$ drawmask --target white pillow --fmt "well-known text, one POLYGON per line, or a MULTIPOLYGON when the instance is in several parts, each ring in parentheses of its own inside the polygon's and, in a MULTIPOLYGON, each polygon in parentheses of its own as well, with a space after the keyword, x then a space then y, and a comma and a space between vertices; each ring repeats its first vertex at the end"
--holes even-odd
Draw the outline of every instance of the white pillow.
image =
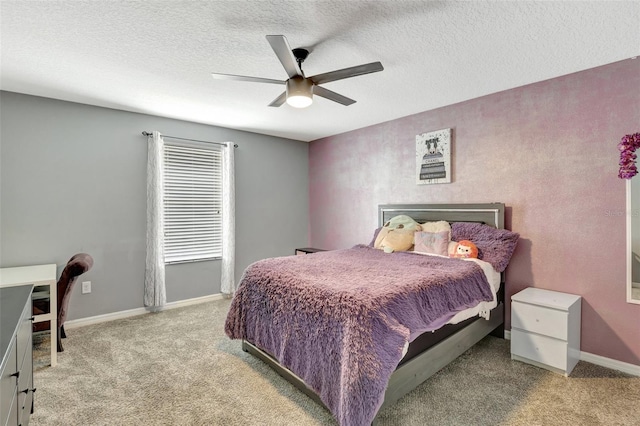
POLYGON ((455 251, 456 246, 457 242, 455 241, 450 241, 448 247, 448 255, 451 256, 455 251))

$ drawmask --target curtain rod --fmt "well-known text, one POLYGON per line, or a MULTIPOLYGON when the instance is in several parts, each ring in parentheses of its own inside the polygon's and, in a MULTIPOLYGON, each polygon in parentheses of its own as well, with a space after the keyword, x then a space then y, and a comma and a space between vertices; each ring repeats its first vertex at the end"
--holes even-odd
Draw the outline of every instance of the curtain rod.
MULTIPOLYGON (((189 141, 205 143, 217 144, 218 145, 226 146, 226 144, 224 143, 209 141, 191 139, 172 136, 166 135, 161 135, 166 138, 189 141)), ((147 137, 152 135, 152 133, 150 132, 142 131, 142 135, 147 136, 147 137)), ((238 144, 234 144, 234 148, 238 148, 238 144)))

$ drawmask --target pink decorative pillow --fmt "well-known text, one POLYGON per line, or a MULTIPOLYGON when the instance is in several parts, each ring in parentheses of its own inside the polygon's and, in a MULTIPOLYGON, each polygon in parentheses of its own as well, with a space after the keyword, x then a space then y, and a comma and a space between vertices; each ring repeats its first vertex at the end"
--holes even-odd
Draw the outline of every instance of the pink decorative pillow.
POLYGON ((449 231, 432 232, 420 231, 414 233, 414 251, 422 253, 442 255, 443 256, 448 256, 449 235, 450 236, 449 231))

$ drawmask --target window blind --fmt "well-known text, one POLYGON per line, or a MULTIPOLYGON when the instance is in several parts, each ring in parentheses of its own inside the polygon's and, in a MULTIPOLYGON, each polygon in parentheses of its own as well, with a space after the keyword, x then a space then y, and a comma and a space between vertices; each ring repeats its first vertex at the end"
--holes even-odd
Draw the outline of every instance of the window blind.
POLYGON ((164 144, 164 180, 163 197, 164 213, 165 263, 179 262, 218 258, 222 256, 222 173, 221 150, 216 147, 198 147, 164 144))

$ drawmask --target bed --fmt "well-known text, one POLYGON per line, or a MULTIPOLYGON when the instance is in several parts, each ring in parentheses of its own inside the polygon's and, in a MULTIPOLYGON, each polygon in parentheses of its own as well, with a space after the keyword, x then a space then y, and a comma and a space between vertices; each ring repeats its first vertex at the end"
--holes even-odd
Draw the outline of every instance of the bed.
MULTIPOLYGON (((497 284, 490 284, 488 276, 475 262, 406 253, 386 254, 369 246, 359 245, 350 249, 263 260, 247 268, 233 302, 224 328, 230 338, 242 339, 242 348, 263 361, 315 401, 330 410, 342 426, 374 424, 377 411, 395 402, 489 334, 504 337, 504 282, 502 273, 498 273, 497 284), (408 277, 414 267, 435 282, 396 282, 397 270, 406 271, 408 277), (477 307, 484 303, 493 309, 480 315, 477 307), (336 275, 329 280, 323 273, 335 269, 336 275), (471 311, 469 319, 459 315, 464 311, 471 311)), ((377 208, 379 226, 398 215, 410 216, 420 223, 445 220, 450 223, 502 230, 504 226, 504 203, 478 204, 381 205, 377 208)), ((511 253, 518 235, 505 230, 511 240, 511 253)))

